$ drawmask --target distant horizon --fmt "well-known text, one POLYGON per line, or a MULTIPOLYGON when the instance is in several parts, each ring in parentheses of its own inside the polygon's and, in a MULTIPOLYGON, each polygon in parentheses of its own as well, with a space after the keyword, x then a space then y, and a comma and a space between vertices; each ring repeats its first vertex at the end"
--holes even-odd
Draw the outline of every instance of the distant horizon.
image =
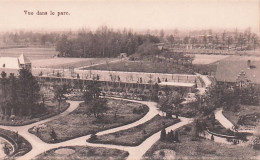
MULTIPOLYGON (((236 29, 239 31, 237 32, 242 32, 250 28, 252 33, 260 34, 252 29, 251 27, 241 28, 199 28, 189 29, 175 28, 163 29, 160 28, 156 29, 142 28, 136 29, 124 27, 125 28, 116 28, 107 26, 109 30, 110 29, 113 29, 113 31, 122 31, 124 30, 131 31, 134 33, 146 33, 147 31, 154 32, 158 32, 158 33, 162 30, 166 33, 169 32, 174 32, 174 30, 178 30, 179 33, 184 33, 201 31, 205 31, 212 30, 213 33, 217 33, 225 31, 226 32, 232 32, 236 30, 236 29)), ((51 28, 39 29, 28 29, 24 28, 16 29, 4 30, 0 30, 0 34, 3 33, 16 33, 21 31, 24 32, 44 33, 49 33, 68 32, 79 32, 83 30, 87 31, 85 32, 92 31, 90 32, 94 32, 100 27, 105 26, 107 25, 103 25, 96 28, 85 27, 77 28, 65 28, 55 29, 51 28)))

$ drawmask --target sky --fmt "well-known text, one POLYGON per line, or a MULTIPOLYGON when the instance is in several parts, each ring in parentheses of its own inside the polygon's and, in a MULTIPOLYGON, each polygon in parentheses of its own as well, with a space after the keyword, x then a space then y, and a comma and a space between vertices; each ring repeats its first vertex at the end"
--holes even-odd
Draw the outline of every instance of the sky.
POLYGON ((76 30, 82 28, 95 29, 103 25, 120 29, 125 28, 137 30, 152 29, 175 29, 175 28, 188 30, 199 29, 220 28, 235 29, 233 28, 243 29, 251 27, 252 31, 259 32, 259 2, 256 0, 175 0, 117 0, 84 0, 64 1, 58 0, 36 1, 28 0, 12 1, 0 0, 0 31, 10 31, 22 29, 25 30, 72 30, 76 30), (48 15, 36 15, 37 11, 43 12, 47 12, 48 15), (57 16, 58 12, 68 12, 69 15, 65 15, 57 16), (34 12, 34 15, 25 14, 25 11, 34 12), (56 15, 50 15, 50 11, 54 12, 56 15))

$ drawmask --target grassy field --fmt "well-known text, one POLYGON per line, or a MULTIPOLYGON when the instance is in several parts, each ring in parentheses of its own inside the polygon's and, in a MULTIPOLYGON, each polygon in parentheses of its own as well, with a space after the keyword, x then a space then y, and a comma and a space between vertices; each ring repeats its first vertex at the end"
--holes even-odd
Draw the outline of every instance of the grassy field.
POLYGON ((60 142, 77 137, 83 136, 89 134, 123 125, 128 124, 137 120, 143 117, 148 111, 148 107, 141 104, 123 101, 117 100, 108 100, 108 105, 109 109, 102 119, 97 119, 92 115, 88 117, 85 113, 86 107, 84 103, 83 103, 73 112, 67 116, 51 121, 46 123, 47 127, 39 130, 38 134, 34 133, 30 128, 30 132, 35 134, 44 141, 50 143, 60 142), (115 103, 118 103, 120 107, 117 115, 117 119, 114 119, 114 111, 110 108, 114 107, 115 103), (57 141, 53 142, 49 133, 50 133, 52 128, 53 128, 57 135, 57 141), (139 107, 144 108, 144 112, 139 114, 134 114, 132 110, 139 108, 139 107), (71 126, 69 127, 63 127, 65 126, 71 126))
POLYGON ((259 113, 260 115, 260 106, 253 106, 241 105, 239 111, 237 112, 227 111, 223 110, 223 113, 226 118, 230 120, 233 124, 237 124, 238 121, 240 116, 256 113, 259 113))
MULTIPOLYGON (((173 143, 157 141, 146 153, 143 158, 143 159, 148 160, 158 159, 158 158, 154 156, 154 153, 163 149, 167 149, 172 150, 176 152, 176 157, 174 158, 178 160, 185 159, 196 159, 203 160, 214 159, 221 160, 226 159, 224 160, 237 159, 242 160, 247 159, 251 159, 256 156, 260 154, 260 151, 255 150, 250 146, 240 146, 218 143, 205 139, 200 139, 200 141, 191 141, 192 133, 192 131, 186 129, 187 126, 186 126, 179 129, 179 135, 180 143, 173 143)), ((191 128, 195 124, 191 124, 187 127, 191 128)))
POLYGON ((33 69, 35 66, 36 68, 45 67, 59 69, 64 69, 80 67, 92 65, 103 63, 108 63, 117 59, 112 58, 52 58, 50 59, 32 60, 32 65, 33 69))
POLYGON ((98 136, 96 141, 93 142, 96 143, 114 144, 118 145, 135 146, 136 146, 140 144, 146 139, 155 133, 161 130, 164 126, 164 124, 166 128, 180 121, 177 119, 171 119, 159 116, 160 115, 158 115, 153 118, 145 123, 138 125, 138 126, 117 132, 105 135, 99 136, 98 136))
POLYGON ((226 55, 213 55, 199 54, 195 54, 195 58, 193 62, 193 64, 210 64, 215 62, 226 58, 230 56, 226 55))
POLYGON ((14 57, 18 57, 19 55, 23 53, 26 56, 31 60, 42 59, 46 59, 51 58, 58 54, 58 52, 54 49, 56 48, 37 48, 29 47, 27 48, 16 48, 0 49, 0 55, 3 56, 14 57))
POLYGON ((117 71, 136 72, 143 72, 154 73, 158 73, 183 74, 191 74, 194 72, 190 68, 175 64, 167 62, 161 62, 143 61, 122 61, 118 62, 109 64, 103 64, 95 66, 84 68, 87 70, 102 70, 117 71))
POLYGON ((82 146, 75 146, 71 147, 66 147, 53 149, 45 152, 37 156, 34 160, 86 160, 84 159, 93 160, 103 160, 108 159, 119 160, 123 160, 127 158, 129 154, 128 153, 128 152, 115 149, 111 149, 98 147, 98 148, 82 146), (69 155, 55 153, 56 150, 61 149, 65 149, 63 148, 71 149, 75 151, 76 152, 69 155))
POLYGON ((105 70, 118 71, 139 72, 161 73, 169 73, 174 74, 181 73, 179 74, 188 73, 193 73, 193 71, 202 73, 203 72, 216 72, 217 65, 216 64, 217 62, 227 58, 231 56, 225 55, 212 55, 196 54, 193 63, 192 69, 190 68, 184 67, 180 65, 175 65, 171 63, 165 62, 154 62, 154 63, 150 61, 134 61, 136 62, 130 61, 123 61, 111 64, 105 64, 84 68, 89 70, 91 69, 94 70, 105 70))
POLYGON ((7 117, 1 117, 0 115, 1 120, 0 123, 1 125, 16 126, 20 126, 33 123, 56 115, 64 111, 69 107, 69 103, 63 102, 61 104, 61 111, 58 110, 58 107, 57 103, 53 103, 53 102, 48 101, 46 102, 45 103, 45 109, 41 111, 41 112, 33 117, 24 117, 16 116, 13 120, 9 119, 5 118, 7 117))

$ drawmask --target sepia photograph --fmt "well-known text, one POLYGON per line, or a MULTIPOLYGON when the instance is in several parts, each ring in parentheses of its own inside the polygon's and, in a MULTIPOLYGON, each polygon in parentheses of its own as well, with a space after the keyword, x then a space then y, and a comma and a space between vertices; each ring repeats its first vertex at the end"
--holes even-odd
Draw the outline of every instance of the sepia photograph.
POLYGON ((260 0, 45 0, 0 0, 0 159, 7 160, 184 160, 260 160, 260 0))

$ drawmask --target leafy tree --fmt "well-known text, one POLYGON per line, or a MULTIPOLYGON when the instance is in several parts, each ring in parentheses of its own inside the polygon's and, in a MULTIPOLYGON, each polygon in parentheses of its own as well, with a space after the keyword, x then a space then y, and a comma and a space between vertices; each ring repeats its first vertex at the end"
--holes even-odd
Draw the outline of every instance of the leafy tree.
POLYGON ((99 119, 103 117, 105 112, 108 110, 107 101, 106 99, 102 98, 96 98, 94 99, 90 102, 88 107, 87 109, 89 113, 93 114, 95 118, 99 119))
POLYGON ((166 132, 165 127, 161 130, 160 139, 161 141, 165 141, 166 139, 166 132))
POLYGON ((166 117, 169 118, 171 118, 172 117, 173 109, 174 106, 173 105, 169 100, 169 97, 168 96, 164 96, 159 99, 159 103, 161 106, 160 110, 166 113, 166 117))
POLYGON ((158 102, 159 99, 158 98, 159 86, 156 82, 151 92, 151 100, 157 102, 158 102))
POLYGON ((194 121, 195 125, 194 123, 193 134, 193 139, 197 140, 198 137, 199 139, 200 134, 205 134, 206 126, 206 124, 204 120, 202 119, 197 119, 194 121))
POLYGON ((174 134, 172 130, 169 132, 168 131, 166 138, 167 136, 167 142, 174 142, 175 140, 174 134))
POLYGON ((101 91, 96 82, 91 82, 85 86, 85 90, 83 96, 84 102, 86 103, 91 102, 91 101, 96 99, 100 97, 101 93, 101 91))
POLYGON ((160 31, 160 38, 163 42, 164 38, 165 34, 164 35, 164 30, 162 28, 160 31))
POLYGON ((0 80, 1 84, 1 93, 2 91, 1 96, 1 105, 2 113, 5 115, 7 112, 7 108, 8 104, 7 106, 8 100, 7 101, 8 93, 8 86, 7 88, 8 84, 8 81, 6 72, 3 71, 1 74, 1 80, 0 78, 1 82, 0 80))
POLYGON ((227 43, 228 50, 229 52, 230 44, 231 46, 233 40, 232 37, 233 36, 228 36, 227 43))
POLYGON ((112 104, 112 108, 114 115, 114 119, 117 120, 117 114, 119 111, 121 107, 121 103, 124 102, 122 100, 118 103, 117 101, 113 101, 112 104))
POLYGON ((40 88, 38 82, 29 70, 25 69, 21 69, 20 71, 19 69, 19 74, 17 83, 18 88, 17 95, 19 104, 23 107, 19 107, 20 109, 20 114, 24 113, 23 112, 23 111, 27 111, 26 115, 27 114, 28 114, 32 116, 33 112, 33 107, 38 101, 40 97, 39 90, 40 92, 40 88))
POLYGON ((172 47, 173 47, 174 41, 175 40, 173 35, 170 35, 165 38, 170 42, 171 46, 172 47))
POLYGON ((65 85, 61 86, 55 86, 54 89, 54 99, 58 101, 58 107, 60 112, 61 110, 61 106, 60 108, 61 103, 63 100, 64 98, 65 100, 65 95, 63 95, 67 93, 67 92, 66 88, 63 86, 65 85))
POLYGON ((52 129, 50 135, 52 139, 54 142, 57 141, 57 135, 55 131, 53 130, 55 129, 52 129))
POLYGON ((160 51, 157 46, 156 46, 152 43, 146 42, 144 43, 137 48, 136 54, 139 56, 141 57, 139 58, 150 57, 156 57, 156 56, 158 57, 160 53, 160 51))
POLYGON ((15 74, 10 74, 9 78, 9 82, 8 91, 9 91, 8 98, 9 103, 11 107, 11 115, 15 115, 15 111, 17 110, 18 106, 18 102, 17 87, 17 78, 13 75, 15 74))
POLYGON ((179 110, 180 104, 185 100, 178 94, 174 94, 176 95, 172 96, 171 101, 174 105, 175 115, 176 113, 176 118, 178 118, 179 114, 179 110))

